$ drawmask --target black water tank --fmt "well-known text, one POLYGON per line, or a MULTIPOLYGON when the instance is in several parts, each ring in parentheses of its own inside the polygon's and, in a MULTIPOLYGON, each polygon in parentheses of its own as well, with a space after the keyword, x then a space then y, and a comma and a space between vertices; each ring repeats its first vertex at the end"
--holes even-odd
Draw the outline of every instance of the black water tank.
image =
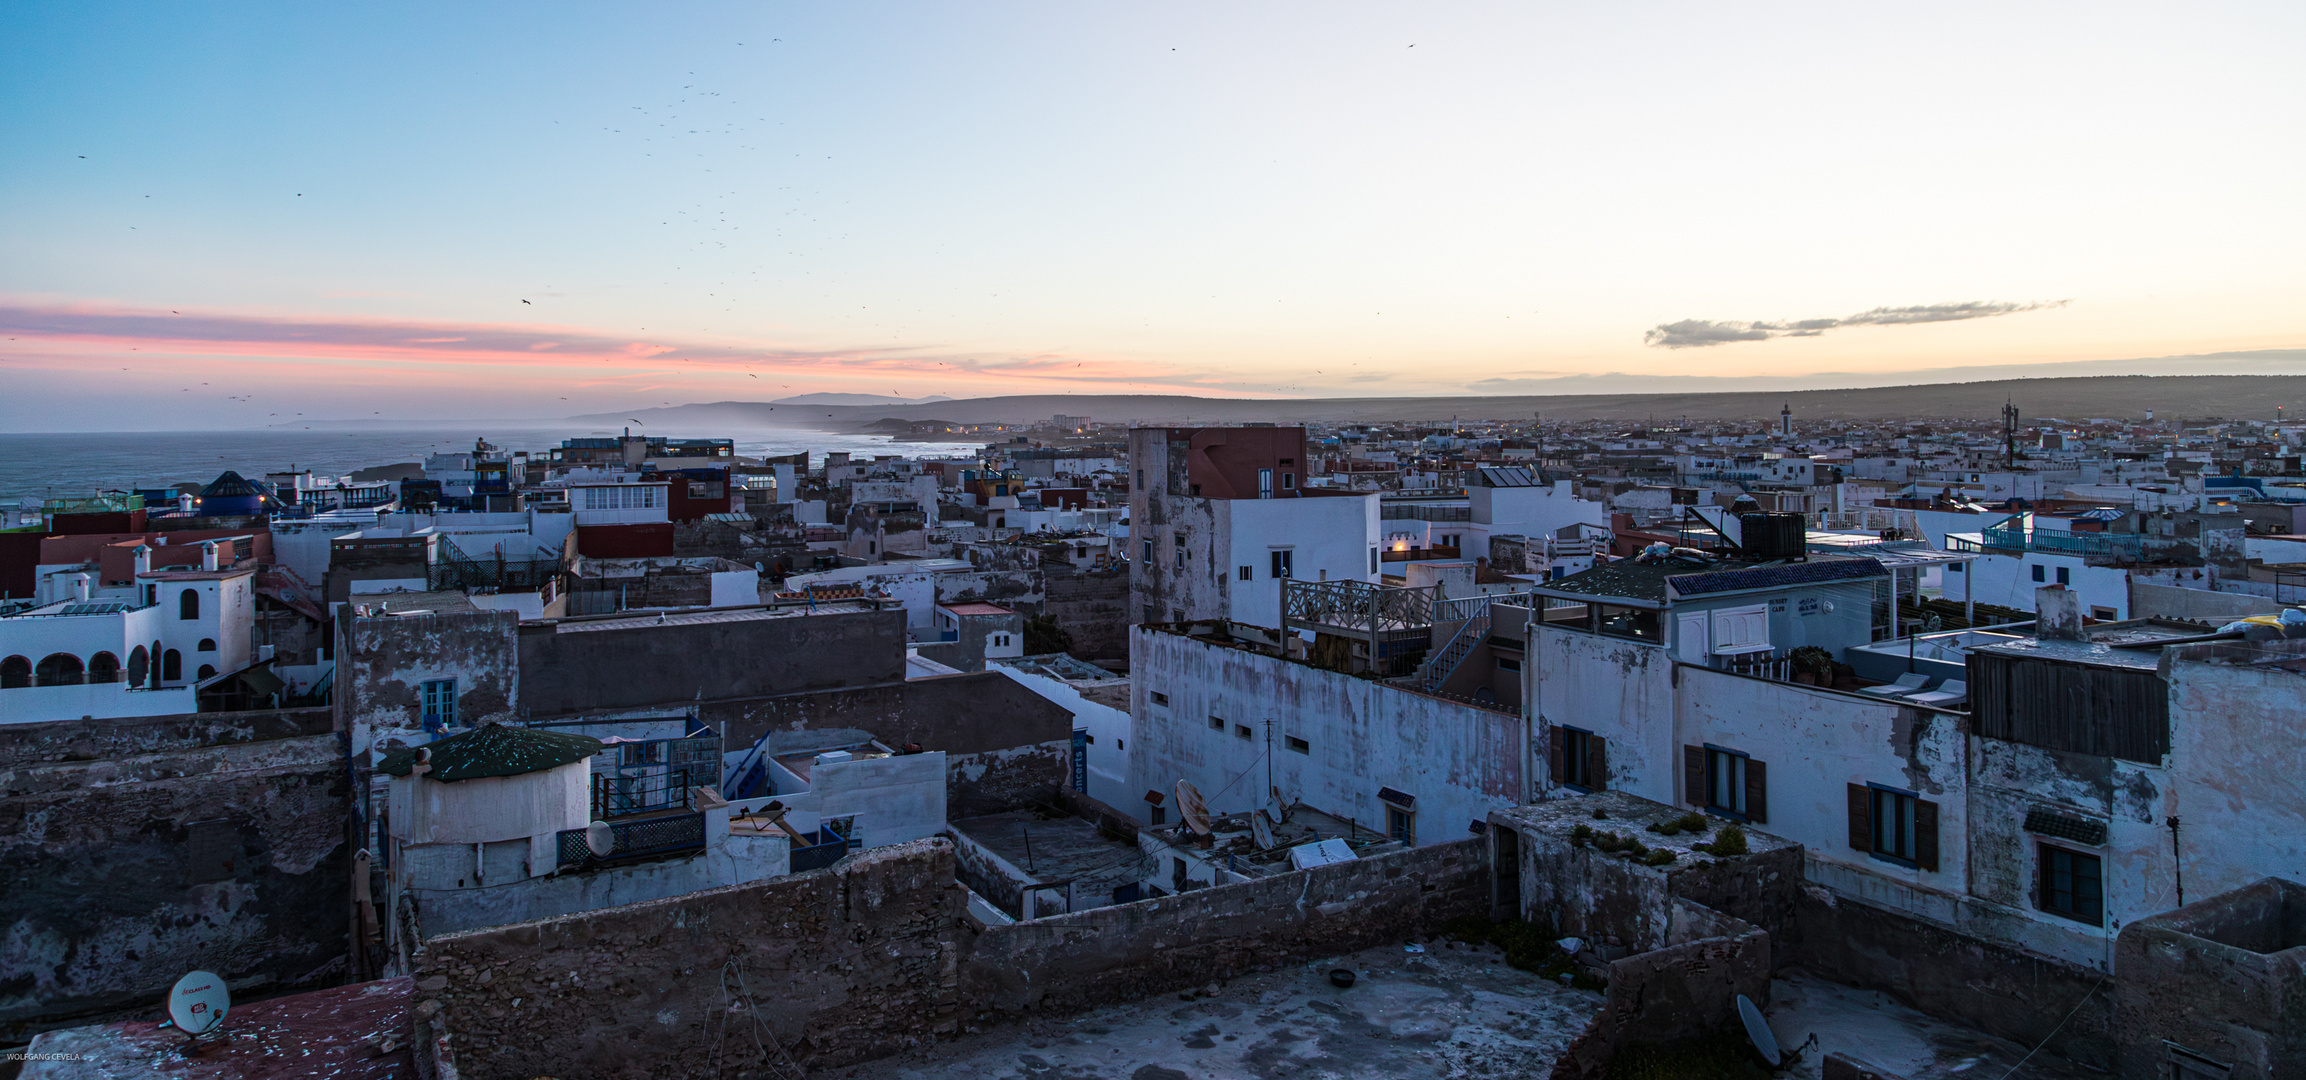
POLYGON ((1806 553, 1806 518, 1801 513, 1743 513, 1739 518, 1743 540, 1742 547, 1747 557, 1757 559, 1786 559, 1803 557, 1806 553))

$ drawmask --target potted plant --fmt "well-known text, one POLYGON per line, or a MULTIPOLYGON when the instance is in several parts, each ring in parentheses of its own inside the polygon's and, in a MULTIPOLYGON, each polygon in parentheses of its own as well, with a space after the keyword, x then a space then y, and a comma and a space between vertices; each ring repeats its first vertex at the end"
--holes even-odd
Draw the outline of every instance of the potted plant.
POLYGON ((1812 645, 1798 647, 1790 651, 1787 657, 1795 682, 1807 685, 1831 685, 1834 672, 1834 663, 1831 653, 1822 647, 1812 645))

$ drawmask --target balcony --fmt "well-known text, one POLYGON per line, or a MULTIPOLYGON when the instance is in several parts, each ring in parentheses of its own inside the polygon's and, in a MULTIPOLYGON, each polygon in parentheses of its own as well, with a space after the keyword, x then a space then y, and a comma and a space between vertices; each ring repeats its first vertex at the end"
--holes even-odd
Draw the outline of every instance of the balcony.
POLYGON ((1992 527, 1982 530, 1975 541, 1965 534, 1948 534, 1948 550, 1960 552, 2004 551, 2065 555, 2121 561, 2139 561, 2146 537, 2135 534, 2105 533, 2079 533, 2023 527, 2013 528, 1992 527))

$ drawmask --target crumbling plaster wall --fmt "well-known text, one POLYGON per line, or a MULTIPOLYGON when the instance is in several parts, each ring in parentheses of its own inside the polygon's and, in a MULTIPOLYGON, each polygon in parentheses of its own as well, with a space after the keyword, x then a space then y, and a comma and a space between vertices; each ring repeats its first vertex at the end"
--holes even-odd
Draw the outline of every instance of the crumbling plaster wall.
POLYGON ((1577 1080, 1608 1075, 1608 1063, 1625 1045, 1667 1043, 1718 1032, 1739 1022, 1735 999, 1741 994, 1760 1004, 1768 1001, 1773 960, 1770 936, 1756 926, 1678 897, 1669 904, 1669 939, 1653 950, 1615 959, 1609 964, 1604 1006, 1555 1066, 1552 1080, 1577 1080))
POLYGON ((861 852, 828 869, 561 918, 434 938, 416 955, 418 1040, 444 1039, 459 1075, 474 1080, 524 1080, 537 1076, 717 1076, 742 1069, 774 1075, 755 1047, 771 1036, 805 1067, 817 1070, 884 1055, 953 1031, 961 947, 955 940, 965 893, 954 886, 952 846, 941 838, 861 852))
POLYGON ((350 733, 355 756, 367 752, 376 741, 407 740, 421 730, 422 683, 433 680, 456 679, 458 723, 472 727, 517 719, 522 675, 517 659, 518 615, 510 610, 364 617, 340 617, 335 698, 342 729, 350 733))
POLYGON ((155 718, 157 723, 102 722, 81 738, 46 723, 0 729, 0 878, 0 1037, 14 1042, 45 1028, 92 1021, 152 1006, 182 972, 202 968, 220 973, 238 990, 289 987, 327 978, 341 968, 347 949, 349 786, 340 738, 329 734, 261 738, 310 724, 310 713, 279 724, 253 714, 222 714, 215 723, 204 717, 155 718), (59 752, 98 751, 106 756, 55 762, 59 752))
POLYGON ((2117 945, 2116 1030, 2122 1076, 2145 1079, 2167 1076, 2165 1043, 2173 1043, 2213 1062, 2233 1066, 2235 1078, 2293 1078, 2306 1076, 2306 885, 2270 878, 2124 927, 2117 945))
POLYGON ((1044 611, 1071 637, 1071 654, 1082 659, 1122 659, 1128 656, 1128 627, 1137 620, 1130 606, 1128 570, 1117 566, 1106 570, 1079 572, 1053 567, 1043 571, 1044 611))
MULTIPOLYGON (((1967 835, 1970 869, 1968 895, 1952 920, 1928 911, 1915 911, 1985 937, 2102 970, 2108 962, 2111 942, 2119 924, 2176 906, 2176 884, 2169 832, 2162 824, 2171 812, 2169 770, 2106 757, 2052 750, 1994 739, 1973 739, 1974 777, 1970 791, 1967 835), (2040 845, 2045 842, 2102 858, 2106 925, 2094 927, 2039 911, 2040 845), (2096 845, 2031 833, 2024 828, 2028 813, 2039 807, 2106 825, 2106 842, 2096 845)), ((2189 725, 2178 721, 2173 734, 2189 725)))
POLYGON ((1280 788, 1283 805, 1298 802, 1383 832, 1387 817, 1378 791, 1387 786, 1415 797, 1417 843, 1461 839, 1493 809, 1523 800, 1524 725, 1520 717, 1168 631, 1140 627, 1133 631, 1132 676, 1131 792, 1171 791, 1180 778, 1194 782, 1216 814, 1253 809, 1269 802, 1268 786, 1280 788), (1291 748, 1290 738, 1305 740, 1303 752, 1291 748), (1166 704, 1152 703, 1154 692, 1166 696, 1166 704))
MULTIPOLYGON (((2300 768, 2306 752, 2306 673, 2263 665, 2206 662, 2190 653, 2164 658, 2163 673, 2171 692, 2172 744, 2168 813, 2179 818, 2187 894, 2196 898, 2242 887, 2270 872, 2306 877, 2306 775, 2300 768)), ((2152 829, 2157 864, 2168 865, 2170 838, 2167 828, 2152 829)), ((2281 642, 2281 651, 2306 653, 2306 646, 2281 642)), ((2215 657, 2215 648, 2199 651, 2215 657)))
POLYGON ((1661 646, 1540 625, 1532 628, 1525 667, 1531 679, 1526 711, 1534 718, 1532 769, 1544 791, 1551 783, 1547 751, 1554 725, 1579 727, 1607 738, 1607 786, 1668 804, 1678 803, 1676 781, 1680 771, 1680 751, 1672 725, 1657 721, 1674 713, 1673 657, 1661 646))

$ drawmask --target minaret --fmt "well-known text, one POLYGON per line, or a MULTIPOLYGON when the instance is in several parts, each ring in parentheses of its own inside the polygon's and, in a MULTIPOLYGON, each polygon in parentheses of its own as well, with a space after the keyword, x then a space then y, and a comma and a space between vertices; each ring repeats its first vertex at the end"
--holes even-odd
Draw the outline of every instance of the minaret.
POLYGON ((1781 411, 1779 433, 1783 436, 1790 439, 1794 433, 1789 401, 1782 406, 1781 411))

